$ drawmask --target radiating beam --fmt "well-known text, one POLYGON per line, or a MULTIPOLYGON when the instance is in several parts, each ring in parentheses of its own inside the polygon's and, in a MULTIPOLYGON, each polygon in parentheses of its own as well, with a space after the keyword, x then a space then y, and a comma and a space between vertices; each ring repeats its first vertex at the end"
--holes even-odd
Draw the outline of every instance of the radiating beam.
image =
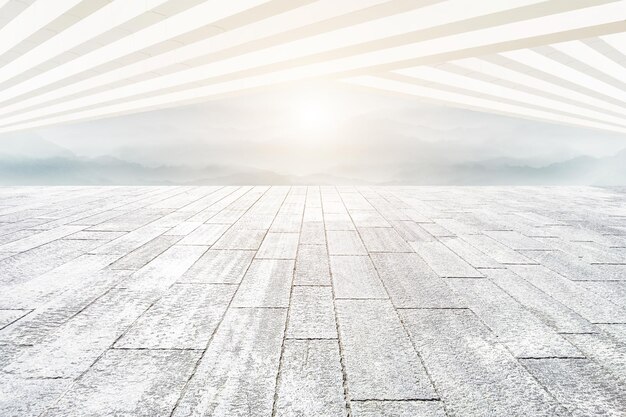
MULTIPOLYGON (((211 78, 248 70, 256 63, 278 63, 276 70, 294 65, 294 58, 311 56, 339 44, 345 46, 357 41, 363 36, 367 37, 375 29, 378 36, 384 27, 395 26, 392 21, 396 17, 399 28, 385 29, 396 33, 402 29, 401 18, 392 16, 384 20, 388 23, 375 28, 379 22, 369 22, 342 30, 346 39, 338 35, 335 42, 331 36, 332 32, 318 36, 314 43, 310 38, 270 48, 182 71, 60 104, 47 107, 43 110, 7 118, 2 120, 2 126, 21 123, 33 118, 53 117, 82 108, 104 104, 118 100, 125 100, 161 90, 187 86, 211 78), (320 38, 327 42, 319 42, 320 38)), ((305 66, 305 78, 332 74, 338 72, 379 65, 383 62, 393 62, 411 56, 426 56, 443 52, 493 44, 495 39, 499 42, 543 34, 569 30, 585 26, 622 20, 615 12, 622 9, 615 3, 608 4, 546 16, 433 39, 392 48, 386 48, 334 60, 326 59, 319 63, 305 66)), ((444 25, 450 24, 444 16, 437 19, 434 12, 430 21, 444 25)), ((439 3, 429 7, 433 8, 444 3, 439 3)), ((475 13, 485 12, 479 8, 475 13)), ((410 26, 408 18, 406 28, 410 26)), ((377 47, 382 48, 379 42, 377 47)))

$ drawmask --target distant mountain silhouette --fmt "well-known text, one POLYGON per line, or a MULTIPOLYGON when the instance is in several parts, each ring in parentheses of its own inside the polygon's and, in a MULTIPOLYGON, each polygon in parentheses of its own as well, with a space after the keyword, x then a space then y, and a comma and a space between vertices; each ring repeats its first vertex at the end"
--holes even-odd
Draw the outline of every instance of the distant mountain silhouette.
MULTIPOLYGON (((338 167, 327 172, 303 176, 281 173, 244 166, 233 166, 209 165, 202 167, 179 165, 148 166, 109 156, 94 158, 79 157, 68 150, 32 135, 25 135, 16 143, 3 143, 0 149, 0 185, 203 185, 226 184, 238 185, 247 184, 335 184, 342 185, 383 184, 365 179, 370 167, 357 165, 338 167)), ((626 148, 613 156, 598 158, 583 156, 539 167, 530 165, 524 161, 507 158, 500 158, 468 163, 442 162, 433 157, 423 158, 414 164, 381 166, 386 172, 395 173, 384 184, 453 185, 626 185, 626 148)))

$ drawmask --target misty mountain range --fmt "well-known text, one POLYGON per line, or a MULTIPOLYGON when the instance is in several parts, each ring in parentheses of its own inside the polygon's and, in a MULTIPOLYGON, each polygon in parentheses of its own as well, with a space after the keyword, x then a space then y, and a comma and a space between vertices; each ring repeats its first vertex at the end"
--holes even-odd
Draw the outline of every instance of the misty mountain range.
POLYGON ((598 158, 583 156, 541 166, 532 166, 522 160, 503 158, 465 163, 425 160, 414 163, 388 167, 392 173, 385 181, 374 183, 363 178, 362 173, 368 170, 368 166, 343 166, 318 174, 302 176, 259 169, 243 165, 239 166, 210 164, 205 166, 170 165, 150 166, 110 156, 91 158, 81 157, 62 147, 39 138, 22 144, 6 141, 0 144, 0 185, 208 185, 223 184, 227 185, 258 184, 330 184, 357 185, 361 184, 448 185, 626 185, 626 148, 613 156, 598 158))

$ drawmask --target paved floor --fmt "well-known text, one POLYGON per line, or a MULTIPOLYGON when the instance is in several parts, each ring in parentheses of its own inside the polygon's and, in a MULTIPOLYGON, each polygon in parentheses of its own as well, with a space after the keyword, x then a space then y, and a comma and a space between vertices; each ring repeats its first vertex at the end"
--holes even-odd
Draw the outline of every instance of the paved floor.
POLYGON ((625 416, 626 407, 626 189, 577 188, 333 187, 0 187, 0 416, 547 416, 625 416))

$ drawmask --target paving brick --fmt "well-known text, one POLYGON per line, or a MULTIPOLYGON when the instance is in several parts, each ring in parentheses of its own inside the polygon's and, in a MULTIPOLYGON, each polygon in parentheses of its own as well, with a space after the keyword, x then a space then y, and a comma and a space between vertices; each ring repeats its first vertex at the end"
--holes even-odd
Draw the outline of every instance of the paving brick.
POLYGON ((300 245, 298 251, 296 262, 295 276, 294 285, 331 285, 330 274, 329 258, 326 245, 300 245))
POLYGON ((64 396, 43 415, 47 417, 100 416, 121 415, 146 416, 169 415, 177 401, 200 356, 199 351, 143 350, 109 350, 63 395, 64 396))
POLYGON ((328 250, 330 255, 367 255, 367 252, 359 236, 356 231, 335 231, 327 230, 328 250))
POLYGON ((587 416, 618 416, 626 414, 626 399, 623 394, 623 386, 611 376, 603 372, 603 368, 589 360, 581 359, 531 359, 522 361, 524 365, 541 384, 563 405, 568 409, 572 416, 580 417, 587 416))
POLYGON ((387 294, 383 285, 369 257, 365 256, 331 256, 330 261, 332 276, 332 280, 336 298, 387 298, 387 294))
POLYGON ((271 415, 286 317, 286 309, 246 309, 229 309, 225 317, 198 366, 173 414, 174 417, 207 415, 238 416, 254 417, 271 415))
POLYGON ((277 233, 271 232, 266 235, 256 255, 256 258, 261 259, 295 259, 298 245, 299 237, 299 233, 277 233))
POLYGON ((346 415, 343 384, 338 342, 334 340, 286 340, 282 362, 282 366, 277 393, 276 409, 275 415, 288 417, 295 416, 316 416, 341 417, 346 415))
POLYGON ((348 390, 351 399, 356 400, 380 399, 385 400, 431 399, 437 396, 419 359, 390 302, 385 300, 337 300, 336 305, 339 324, 340 337, 342 345, 347 376, 348 390))
POLYGON ((330 287, 296 286, 292 291, 290 311, 286 337, 291 338, 314 338, 318 339, 333 338, 337 338, 337 333, 334 312, 332 291, 330 287))
POLYGON ((402 310, 400 314, 415 346, 421 357, 438 392, 445 404, 448 415, 469 416, 501 415, 566 416, 562 408, 511 355, 497 340, 496 336, 487 329, 470 310, 429 310, 402 310))
POLYGON ((484 277, 481 273, 453 252, 442 243, 437 241, 431 242, 411 242, 411 245, 417 254, 424 259, 429 266, 441 277, 471 277, 480 278, 484 277))
POLYGON ((291 287, 293 278, 294 261, 290 260, 266 260, 254 260, 246 273, 233 300, 233 307, 288 307, 291 287))
POLYGON ((207 250, 182 276, 177 282, 198 283, 213 283, 236 284, 241 281, 251 262, 254 256, 254 252, 245 250, 207 250))

